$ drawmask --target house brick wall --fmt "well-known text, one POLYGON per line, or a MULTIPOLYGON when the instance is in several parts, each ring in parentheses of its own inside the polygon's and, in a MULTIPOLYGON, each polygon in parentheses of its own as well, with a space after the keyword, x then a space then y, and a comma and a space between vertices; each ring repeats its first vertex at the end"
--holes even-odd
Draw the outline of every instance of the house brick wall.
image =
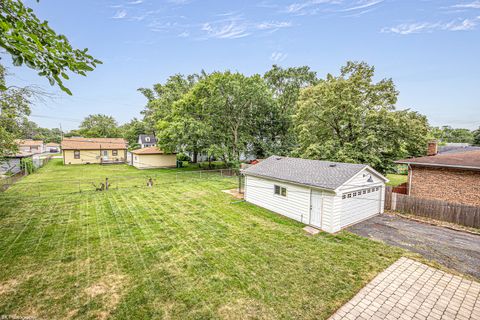
POLYGON ((410 191, 410 195, 420 197, 470 205, 480 206, 480 171, 467 170, 443 168, 437 168, 416 166, 412 165, 409 171, 410 191))

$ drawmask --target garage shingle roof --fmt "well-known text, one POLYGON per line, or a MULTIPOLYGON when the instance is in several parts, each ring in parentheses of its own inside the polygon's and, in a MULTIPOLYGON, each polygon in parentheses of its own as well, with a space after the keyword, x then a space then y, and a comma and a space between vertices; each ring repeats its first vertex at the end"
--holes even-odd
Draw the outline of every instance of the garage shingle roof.
POLYGON ((356 164, 304 159, 287 157, 272 156, 242 171, 246 175, 250 175, 287 181, 326 189, 334 190, 341 186, 362 170, 369 166, 362 164, 356 164))
POLYGON ((147 147, 131 151, 131 153, 140 155, 145 154, 151 155, 152 154, 177 154, 175 153, 167 153, 155 146, 156 147, 147 147))

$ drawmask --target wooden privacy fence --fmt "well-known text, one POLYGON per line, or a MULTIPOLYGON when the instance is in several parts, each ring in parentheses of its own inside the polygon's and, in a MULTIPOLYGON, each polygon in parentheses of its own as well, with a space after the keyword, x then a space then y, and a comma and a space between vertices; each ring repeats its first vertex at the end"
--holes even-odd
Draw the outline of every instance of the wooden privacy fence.
POLYGON ((386 187, 385 205, 385 209, 395 211, 406 213, 438 220, 450 222, 470 227, 480 228, 480 207, 466 205, 447 202, 445 201, 421 198, 392 192, 392 187, 386 187))

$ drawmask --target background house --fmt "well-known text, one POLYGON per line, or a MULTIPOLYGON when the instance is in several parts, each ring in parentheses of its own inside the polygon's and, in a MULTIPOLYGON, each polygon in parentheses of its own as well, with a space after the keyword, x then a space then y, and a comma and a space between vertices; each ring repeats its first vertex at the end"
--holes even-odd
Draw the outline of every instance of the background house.
POLYGON ((160 168, 167 167, 176 167, 176 153, 166 153, 158 148, 159 147, 148 147, 135 150, 131 151, 132 155, 132 165, 140 169, 160 168))
POLYGON ((87 164, 100 163, 104 164, 115 163, 125 163, 126 160, 127 144, 126 140, 121 138, 93 138, 73 137, 71 138, 64 138, 62 141, 61 146, 64 164, 87 164))
POLYGON ((249 202, 296 220, 316 227, 328 232, 336 232, 348 226, 383 212, 386 178, 367 165, 343 163, 272 156, 242 171, 245 176, 245 199, 249 202))
POLYGON ((60 144, 51 142, 45 145, 45 151, 48 152, 53 153, 60 152, 60 144))
POLYGON ((408 164, 408 194, 413 196, 471 205, 480 206, 480 150, 467 148, 438 154, 436 142, 430 142, 428 148, 427 156, 396 161, 397 164, 408 164))
POLYGON ((19 150, 21 153, 32 153, 36 154, 37 153, 41 153, 45 152, 45 148, 44 144, 42 140, 23 139, 20 139, 16 140, 17 144, 18 144, 19 150))
POLYGON ((143 135, 139 135, 138 144, 139 142, 140 148, 152 147, 157 145, 157 141, 154 135, 150 135, 142 134, 143 135))

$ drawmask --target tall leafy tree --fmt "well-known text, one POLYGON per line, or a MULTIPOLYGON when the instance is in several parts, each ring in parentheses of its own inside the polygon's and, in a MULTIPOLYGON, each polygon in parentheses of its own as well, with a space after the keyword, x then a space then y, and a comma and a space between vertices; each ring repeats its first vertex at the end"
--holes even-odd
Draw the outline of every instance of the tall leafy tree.
POLYGON ((20 126, 20 138, 25 139, 43 140, 46 143, 52 142, 59 143, 61 142, 62 133, 59 128, 54 128, 52 129, 39 127, 35 122, 24 119, 20 126))
POLYGON ((19 151, 15 139, 21 136, 22 122, 27 121, 27 117, 30 113, 30 100, 34 94, 30 89, 12 86, 8 86, 5 79, 6 69, 0 64, 0 157, 19 151))
POLYGON ((258 75, 247 77, 239 73, 226 72, 218 72, 211 75, 204 81, 199 83, 199 100, 209 112, 209 119, 217 137, 217 149, 223 148, 226 160, 234 164, 238 163, 242 153, 248 153, 254 140, 259 137, 259 133, 260 125, 264 123, 265 116, 271 108, 273 104, 272 95, 262 77, 258 75))
POLYGON ((12 57, 14 66, 19 66, 24 64, 33 69, 37 70, 39 75, 47 78, 52 86, 56 84, 65 92, 71 94, 70 90, 64 86, 63 81, 69 78, 68 72, 85 76, 88 71, 91 71, 102 62, 87 54, 88 49, 74 49, 65 35, 58 34, 49 26, 47 21, 41 21, 34 13, 32 9, 27 7, 19 0, 2 0, 0 3, 0 47, 3 47, 12 57))
POLYGON ((111 116, 100 114, 94 114, 86 117, 82 122, 79 127, 78 134, 79 132, 81 136, 94 138, 98 137, 104 137, 109 138, 120 137, 120 132, 117 121, 111 116))
POLYGON ((140 134, 150 134, 154 133, 150 131, 144 121, 138 120, 136 117, 129 122, 121 126, 120 125, 120 130, 122 137, 128 141, 130 148, 135 149, 139 147, 138 142, 138 138, 140 134))
POLYGON ((187 93, 179 100, 175 102, 171 114, 157 122, 157 136, 158 144, 164 149, 169 151, 174 150, 190 152, 192 155, 192 161, 196 163, 198 159, 198 154, 206 151, 216 143, 214 136, 215 131, 210 118, 210 110, 199 100, 201 84, 197 84, 192 90, 187 93))
POLYGON ((273 103, 271 92, 262 78, 258 75, 247 77, 238 73, 226 72, 215 72, 202 79, 181 99, 175 103, 172 114, 157 125, 160 144, 165 147, 173 147, 182 148, 193 153, 194 157, 198 152, 205 152, 220 157, 226 161, 234 164, 238 163, 241 154, 250 151, 253 142, 259 135, 260 126, 273 103))
POLYGON ((374 67, 370 66, 365 63, 349 62, 341 69, 340 76, 328 75, 316 85, 302 90, 294 119, 296 131, 298 135, 299 145, 296 153, 302 157, 338 161, 366 163, 380 171, 385 172, 392 168, 394 160, 407 156, 416 156, 424 153, 428 135, 428 123, 425 117, 417 113, 406 110, 400 111, 395 110, 398 93, 391 79, 384 79, 374 83, 374 67))
POLYGON ((275 103, 270 110, 270 117, 266 116, 264 125, 262 125, 262 135, 263 139, 257 139, 255 145, 257 155, 261 157, 274 153, 279 154, 289 154, 296 144, 296 137, 293 131, 292 117, 295 112, 295 108, 301 89, 318 83, 316 72, 310 70, 309 66, 283 68, 277 65, 273 65, 271 69, 264 74, 264 78, 271 91, 272 91, 275 103))
POLYGON ((163 84, 158 83, 153 86, 153 89, 147 88, 142 88, 138 89, 148 100, 147 104, 142 112, 147 128, 154 130, 158 122, 163 120, 169 116, 172 111, 173 105, 176 101, 180 100, 193 86, 198 80, 200 76, 195 74, 185 76, 181 74, 175 74, 167 79, 167 81, 163 84))

